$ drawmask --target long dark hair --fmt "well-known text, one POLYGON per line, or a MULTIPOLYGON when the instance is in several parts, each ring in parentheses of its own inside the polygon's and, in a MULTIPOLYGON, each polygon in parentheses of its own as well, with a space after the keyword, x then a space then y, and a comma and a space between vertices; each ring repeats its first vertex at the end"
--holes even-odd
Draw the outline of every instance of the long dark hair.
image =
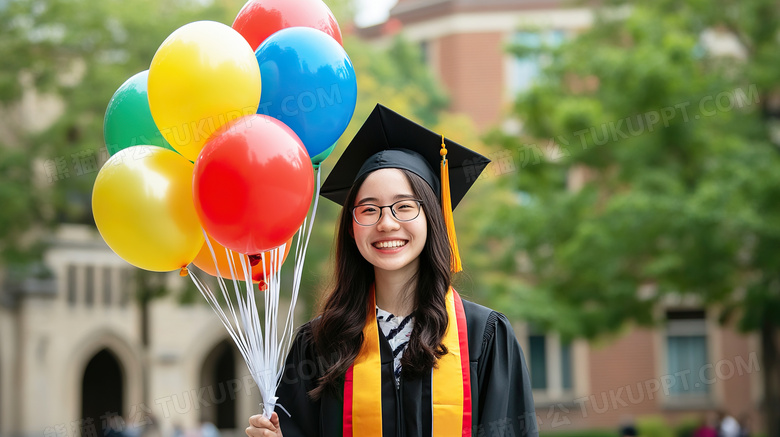
MULTIPOLYGON (((317 353, 320 357, 327 357, 319 384, 310 394, 315 399, 320 397, 325 390, 332 390, 337 393, 343 382, 343 377, 359 353, 363 339, 363 329, 369 312, 369 289, 374 280, 374 268, 360 253, 351 232, 353 224, 352 209, 359 189, 368 175, 365 175, 354 183, 341 212, 338 228, 336 247, 335 286, 325 301, 320 318, 311 328, 317 353)), ((446 354, 447 349, 442 342, 448 323, 445 299, 451 280, 450 267, 451 251, 439 200, 433 190, 422 178, 407 170, 399 169, 408 180, 415 196, 421 200, 427 223, 427 238, 419 259, 419 269, 413 280, 416 284, 413 296, 415 300, 414 325, 412 333, 401 360, 403 376, 419 377, 434 367, 437 359, 446 354)))

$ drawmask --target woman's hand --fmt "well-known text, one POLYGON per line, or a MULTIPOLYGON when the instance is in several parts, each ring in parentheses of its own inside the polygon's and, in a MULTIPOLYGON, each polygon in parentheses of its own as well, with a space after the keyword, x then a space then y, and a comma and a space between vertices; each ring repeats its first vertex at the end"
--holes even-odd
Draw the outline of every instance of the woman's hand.
POLYGON ((279 419, 277 413, 273 412, 270 420, 261 415, 254 415, 249 418, 250 427, 246 428, 246 433, 248 437, 282 437, 282 433, 279 424, 279 419))

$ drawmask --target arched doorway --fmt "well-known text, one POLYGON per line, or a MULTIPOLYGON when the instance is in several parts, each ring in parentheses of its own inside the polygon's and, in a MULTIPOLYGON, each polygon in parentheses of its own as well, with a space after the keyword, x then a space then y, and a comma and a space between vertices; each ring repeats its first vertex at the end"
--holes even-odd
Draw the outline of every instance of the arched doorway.
POLYGON ((81 390, 82 395, 81 418, 85 421, 83 425, 93 424, 98 436, 104 435, 107 430, 103 430, 102 426, 108 415, 124 415, 123 395, 124 383, 123 373, 119 362, 115 355, 108 349, 104 348, 95 354, 85 367, 81 390))
POLYGON ((235 357, 236 351, 234 344, 228 340, 224 340, 215 346, 205 359, 201 372, 201 385, 205 390, 203 397, 210 406, 203 407, 200 414, 202 420, 213 423, 220 429, 236 429, 236 398, 234 390, 236 377, 236 361, 235 357))

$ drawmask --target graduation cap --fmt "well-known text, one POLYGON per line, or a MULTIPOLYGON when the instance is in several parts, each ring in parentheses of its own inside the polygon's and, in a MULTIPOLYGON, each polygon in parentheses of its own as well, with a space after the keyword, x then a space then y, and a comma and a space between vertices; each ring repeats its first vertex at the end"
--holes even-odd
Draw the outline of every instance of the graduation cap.
POLYGON ((320 190, 322 196, 343 206, 348 193, 355 181, 365 174, 383 168, 395 168, 408 170, 420 176, 437 194, 441 202, 453 256, 451 268, 455 273, 461 270, 459 254, 452 215, 452 211, 459 203, 490 161, 485 157, 419 125, 378 103, 336 164, 320 190))

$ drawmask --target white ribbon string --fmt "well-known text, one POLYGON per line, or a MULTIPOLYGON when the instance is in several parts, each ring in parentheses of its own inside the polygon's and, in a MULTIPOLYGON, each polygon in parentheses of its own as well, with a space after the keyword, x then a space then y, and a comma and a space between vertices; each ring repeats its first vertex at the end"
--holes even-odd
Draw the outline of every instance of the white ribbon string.
POLYGON ((252 281, 252 267, 249 257, 226 250, 230 276, 233 280, 233 295, 232 299, 218 266, 215 252, 207 234, 203 230, 217 273, 217 279, 224 302, 220 302, 216 294, 190 270, 189 275, 193 283, 209 304, 238 348, 260 392, 263 401, 260 405, 266 418, 270 418, 277 404, 276 390, 281 381, 285 359, 293 342, 294 312, 300 288, 305 258, 316 214, 320 189, 320 169, 317 167, 314 203, 310 218, 304 220, 297 233, 298 237, 295 245, 292 287, 286 320, 279 331, 279 305, 281 294, 281 273, 286 244, 260 255, 263 277, 267 287, 263 294, 263 303, 262 321, 255 294, 257 290, 252 281), (241 266, 243 275, 238 275, 238 264, 241 266), (238 256, 237 264, 234 254, 238 256), (267 268, 266 259, 270 262, 267 268), (244 287, 239 286, 243 281, 244 287))

